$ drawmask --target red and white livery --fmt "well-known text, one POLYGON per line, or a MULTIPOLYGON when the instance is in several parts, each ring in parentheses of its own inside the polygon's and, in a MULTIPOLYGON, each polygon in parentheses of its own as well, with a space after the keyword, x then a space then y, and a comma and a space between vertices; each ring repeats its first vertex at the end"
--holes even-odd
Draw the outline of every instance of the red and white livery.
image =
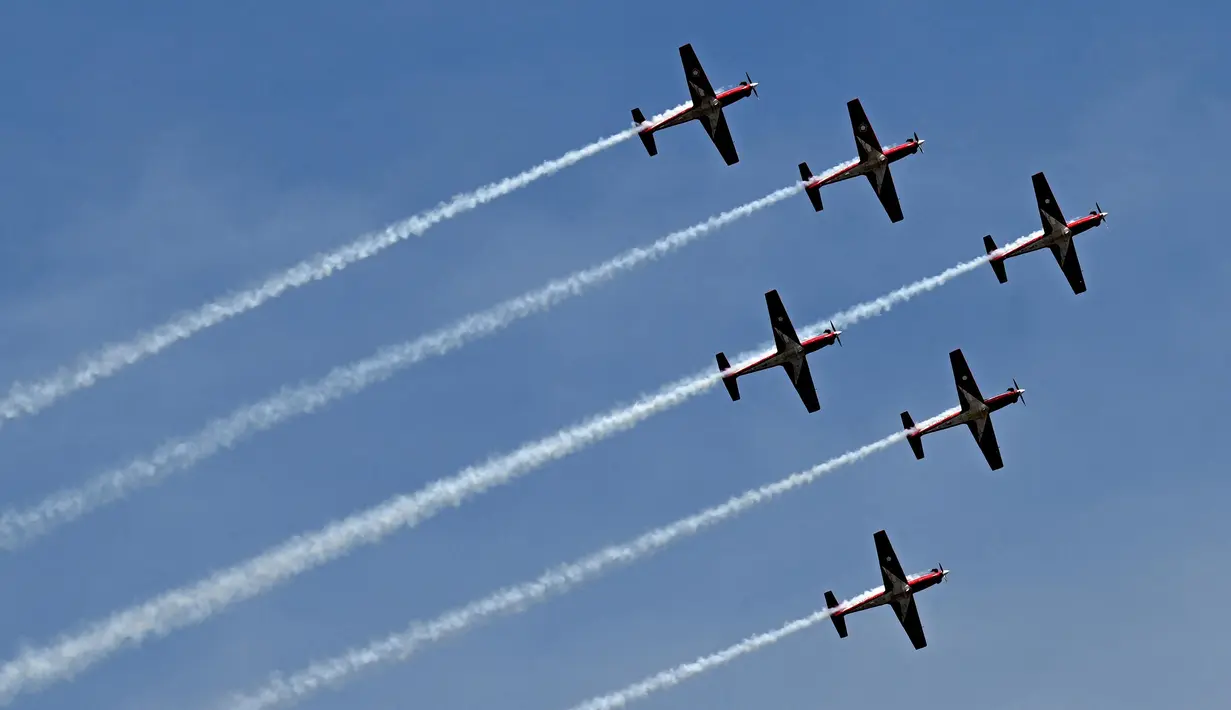
POLYGON ((991 257, 989 261, 999 282, 1003 284, 1008 281, 1004 261, 1010 258, 1045 248, 1050 249, 1075 294, 1086 292, 1086 284, 1072 238, 1103 223, 1107 215, 1096 202, 1096 208, 1087 215, 1067 222, 1042 171, 1031 176, 1043 229, 1040 233, 1003 251, 999 251, 991 235, 984 236, 985 249, 991 257))
POLYGON ((817 213, 823 209, 820 193, 820 187, 865 175, 893 224, 899 222, 904 218, 889 166, 900 159, 921 151, 924 141, 915 133, 912 138, 899 145, 883 147, 878 140, 859 99, 855 98, 847 103, 859 159, 847 166, 815 178, 805 161, 798 165, 801 177, 806 183, 805 191, 817 213))
MULTIPOLYGON (((657 154, 654 132, 695 120, 702 124, 728 166, 737 163, 739 159, 723 112, 723 108, 756 93, 757 82, 753 82, 746 72, 746 81, 733 88, 717 93, 710 83, 691 45, 686 43, 679 50, 691 99, 690 104, 648 126, 642 127, 638 134, 650 157, 657 154)), ((636 125, 648 123, 640 108, 633 108, 631 114, 636 125)))
POLYGON ((801 341, 792 324, 777 291, 772 290, 764 293, 776 347, 776 351, 738 370, 731 370, 731 365, 723 352, 716 353, 716 359, 724 384, 733 402, 740 399, 737 378, 747 374, 776 367, 784 367, 809 414, 820 410, 819 400, 810 372, 806 356, 836 342, 840 345, 840 332, 832 327, 814 337, 801 341))
POLYGON ((907 576, 903 571, 885 531, 881 530, 873 535, 884 585, 840 606, 832 591, 825 591, 825 597, 831 620, 841 638, 848 637, 846 617, 853 613, 885 605, 892 606, 902 626, 916 650, 926 647, 927 643, 914 599, 914 594, 943 582, 950 572, 941 565, 926 573, 907 576))
POLYGON ((957 411, 927 422, 917 427, 908 411, 901 412, 902 423, 907 432, 906 437, 917 460, 924 458, 921 438, 925 435, 963 424, 967 425, 992 470, 997 470, 1004 467, 990 415, 996 411, 1023 399, 1024 389, 1017 386, 1016 380, 1005 392, 986 399, 981 394, 961 350, 957 349, 949 353, 960 406, 957 411))

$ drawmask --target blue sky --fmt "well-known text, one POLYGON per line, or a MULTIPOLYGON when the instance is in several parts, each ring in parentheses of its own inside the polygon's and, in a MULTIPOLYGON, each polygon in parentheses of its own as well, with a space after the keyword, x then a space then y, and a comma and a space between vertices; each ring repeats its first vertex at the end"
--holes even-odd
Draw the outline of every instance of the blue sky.
POLYGON ((888 610, 852 616, 848 640, 826 625, 645 701, 641 707, 872 707, 896 701, 923 708, 1225 707, 1228 652, 1215 593, 1227 583, 1226 478, 1221 443, 1231 265, 1220 242, 1231 93, 1225 79, 1227 10, 1134 3, 858 7, 817 3, 738 4, 723 1, 646 6, 555 2, 536 5, 274 2, 241 11, 210 3, 12 3, 3 8, 5 129, 0 138, 0 333, 5 381, 26 380, 322 249, 625 127, 631 106, 657 112, 686 99, 676 47, 691 41, 715 84, 734 84, 749 70, 762 93, 727 114, 742 162, 727 169, 697 125, 666 131, 652 160, 634 140, 220 327, 0 432, 6 503, 20 505, 124 462, 243 404, 788 184, 802 159, 817 170, 855 156, 844 102, 858 95, 885 143, 919 132, 928 151, 894 167, 906 221, 891 225, 863 181, 827 188, 819 216, 801 195, 546 314, 255 439, 3 559, 0 634, 6 657, 111 612, 618 403, 769 338, 762 293, 776 287, 799 325, 980 254, 983 233, 1005 242, 1039 226, 1028 176, 1043 169, 1068 217, 1102 204, 1112 221, 1077 241, 1090 291, 1075 298, 1046 253, 1011 260, 1005 286, 986 267, 844 334, 844 346, 812 356, 823 411, 807 416, 781 373, 749 377, 737 405, 718 388, 674 411, 191 629, 120 654, 69 682, 17 701, 26 708, 193 708, 390 631, 893 432, 903 408, 923 417, 956 404, 945 353, 961 346, 985 393, 1019 380, 1029 400, 995 418, 1006 467, 993 475, 965 433, 930 436, 922 463, 902 445, 555 601, 489 625, 304 703, 307 708, 564 707, 819 608, 826 588, 846 598, 878 583, 870 534, 886 527, 908 569, 953 568, 950 581, 918 599, 930 647, 915 653, 888 610))

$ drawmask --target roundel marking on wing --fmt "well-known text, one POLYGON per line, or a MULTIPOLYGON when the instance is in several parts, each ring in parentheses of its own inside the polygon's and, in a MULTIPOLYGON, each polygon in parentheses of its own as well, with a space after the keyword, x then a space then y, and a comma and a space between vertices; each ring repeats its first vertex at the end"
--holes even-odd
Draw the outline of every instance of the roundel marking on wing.
POLYGON ((867 127, 866 124, 861 123, 859 127, 859 129, 861 132, 866 130, 867 127))

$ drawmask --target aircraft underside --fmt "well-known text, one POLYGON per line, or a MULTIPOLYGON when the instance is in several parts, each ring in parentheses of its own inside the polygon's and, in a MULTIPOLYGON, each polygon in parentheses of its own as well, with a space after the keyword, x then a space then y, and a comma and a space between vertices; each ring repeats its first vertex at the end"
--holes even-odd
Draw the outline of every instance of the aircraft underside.
POLYGON ((977 412, 973 410, 959 413, 952 418, 938 423, 930 427, 921 433, 930 433, 944 430, 978 420, 987 416, 987 412, 977 412))

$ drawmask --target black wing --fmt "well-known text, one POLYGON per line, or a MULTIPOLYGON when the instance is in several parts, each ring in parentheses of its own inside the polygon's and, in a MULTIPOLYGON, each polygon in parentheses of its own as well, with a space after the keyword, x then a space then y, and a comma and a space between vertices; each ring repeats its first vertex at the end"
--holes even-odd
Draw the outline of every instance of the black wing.
POLYGON ((702 116, 701 121, 704 125, 712 141, 722 156, 728 166, 737 163, 739 159, 724 113, 719 109, 716 120, 711 123, 708 117, 702 116))
POLYGON ((789 344, 799 344, 800 340, 791 322, 778 293, 776 289, 765 292, 765 298, 770 320, 773 331, 776 348, 780 352, 789 344))
POLYGON ((851 120, 858 156, 861 162, 882 154, 882 147, 858 98, 848 101, 848 111, 851 120))
POLYGON ((958 393, 958 397, 962 412, 968 411, 972 404, 972 400, 982 402, 983 398, 979 390, 960 348, 950 352, 951 366, 958 393))
POLYGON ((926 647, 927 643, 914 599, 913 594, 904 600, 891 602, 903 628, 906 632, 916 650, 926 647))
POLYGON ((819 411, 820 405, 806 357, 801 357, 798 372, 792 362, 787 362, 783 365, 795 388, 809 413, 819 411))
POLYGON ((990 416, 986 416, 976 421, 968 422, 967 425, 992 471, 1002 469, 1003 463, 995 433, 990 416))
POLYGON ((904 218, 890 169, 887 164, 873 172, 865 174, 868 180, 893 224, 899 222, 904 218))
POLYGON ((881 530, 873 534, 879 563, 886 593, 902 589, 906 582, 906 576, 895 553, 885 530, 881 530))
POLYGON ((715 93, 691 45, 687 44, 681 46, 679 50, 690 94, 694 106, 698 106, 714 97, 715 93))
POLYGON ((1074 293, 1079 294, 1086 291, 1086 285, 1075 247, 1071 240, 1067 244, 1067 252, 1063 251, 1060 245, 1052 244, 1050 248, 1074 293))
POLYGON ((1043 172, 1039 172, 1031 176, 1043 230, 1045 234, 1057 231, 1067 226, 1067 222, 1057 203, 1043 172))

